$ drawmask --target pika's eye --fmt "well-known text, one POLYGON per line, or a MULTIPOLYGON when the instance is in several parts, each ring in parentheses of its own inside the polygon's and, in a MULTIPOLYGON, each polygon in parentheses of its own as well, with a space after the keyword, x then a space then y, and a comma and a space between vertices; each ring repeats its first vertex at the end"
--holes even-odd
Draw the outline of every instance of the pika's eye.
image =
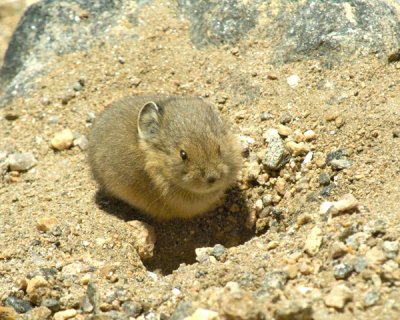
POLYGON ((183 160, 187 160, 187 153, 183 150, 180 151, 180 155, 182 159, 183 160))

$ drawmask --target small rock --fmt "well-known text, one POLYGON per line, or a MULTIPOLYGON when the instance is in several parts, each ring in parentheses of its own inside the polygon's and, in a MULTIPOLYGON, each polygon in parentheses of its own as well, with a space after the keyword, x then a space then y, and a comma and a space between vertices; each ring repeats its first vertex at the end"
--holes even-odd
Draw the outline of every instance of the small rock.
POLYGON ((254 299, 252 295, 248 292, 238 288, 233 290, 232 290, 222 294, 221 299, 221 308, 223 312, 221 319, 230 319, 245 320, 256 319, 256 315, 257 313, 254 299))
POLYGON ((87 137, 85 135, 81 135, 81 136, 73 141, 73 145, 76 146, 77 146, 83 151, 87 149, 89 143, 87 137))
POLYGON ((306 131, 305 131, 303 135, 305 140, 307 141, 311 141, 316 139, 317 135, 313 130, 308 130, 306 131))
POLYGON ((139 304, 133 301, 125 301, 122 305, 122 309, 126 315, 127 314, 130 317, 136 318, 137 317, 142 313, 142 306, 139 304))
POLYGON ((119 58, 118 56, 118 62, 121 64, 125 64, 125 59, 124 58, 120 56, 119 58))
POLYGON ((197 248, 195 249, 196 259, 199 263, 202 263, 208 261, 210 258, 210 253, 211 249, 207 247, 202 247, 204 248, 197 248))
POLYGON ((385 221, 379 219, 374 222, 371 232, 374 237, 381 236, 381 235, 385 235, 387 226, 386 225, 385 221))
POLYGON ((338 116, 335 120, 335 125, 338 129, 342 127, 345 123, 345 119, 341 116, 338 116))
POLYGON ((331 180, 330 181, 330 176, 324 171, 322 171, 319 176, 319 184, 323 186, 326 186, 330 184, 331 180))
POLYGON ((267 79, 272 80, 277 80, 278 78, 278 76, 274 73, 268 73, 267 75, 267 79))
POLYGON ((19 115, 15 113, 7 113, 4 118, 9 121, 14 121, 19 118, 19 115))
POLYGON ((36 228, 40 231, 45 232, 46 232, 54 228, 57 224, 57 219, 54 217, 45 217, 37 220, 36 228))
POLYGON ((248 171, 248 179, 249 181, 253 181, 257 180, 258 177, 261 171, 260 165, 255 161, 249 164, 248 171))
POLYGON ((10 307, 6 307, 0 306, 0 319, 3 320, 15 320, 17 319, 17 315, 16 311, 12 308, 10 307))
POLYGON ((84 297, 81 303, 81 306, 80 306, 83 312, 88 313, 92 312, 94 310, 94 306, 92 305, 88 296, 84 296, 84 297))
POLYGON ((263 281, 262 286, 267 289, 279 289, 283 290, 287 283, 289 277, 287 273, 283 271, 274 271, 266 274, 263 281))
POLYGON ((388 259, 395 259, 399 251, 399 243, 396 241, 384 241, 382 247, 388 259))
POLYGON ((271 205, 273 201, 273 198, 271 194, 268 194, 264 195, 262 199, 263 203, 264 208, 265 207, 271 205))
POLYGON ((132 77, 130 80, 130 83, 132 87, 138 87, 139 85, 142 81, 141 79, 136 77, 132 77))
POLYGON ((337 265, 334 270, 334 275, 337 280, 342 279, 346 279, 353 273, 354 269, 355 268, 351 265, 343 263, 341 263, 337 265))
POLYGON ((278 124, 278 129, 277 129, 279 134, 282 136, 286 137, 292 134, 292 129, 284 125, 280 124, 279 126, 278 124))
POLYGON ((224 246, 220 244, 216 244, 212 249, 211 254, 212 255, 218 259, 219 258, 224 254, 226 250, 224 246))
POLYGON ((394 129, 392 133, 394 139, 395 138, 399 138, 400 136, 400 129, 394 129))
POLYGON ((342 257, 347 254, 348 250, 347 246, 343 243, 343 242, 337 241, 333 243, 330 250, 331 254, 331 256, 333 259, 337 259, 342 257))
POLYGON ((145 260, 153 257, 154 252, 154 248, 156 240, 156 235, 153 227, 146 223, 141 221, 136 220, 132 220, 127 222, 128 225, 134 229, 131 233, 133 237, 133 242, 136 248, 141 259, 145 260))
POLYGON ((310 320, 314 319, 313 316, 313 311, 312 306, 310 302, 304 299, 298 299, 296 300, 287 300, 282 302, 277 305, 277 309, 274 314, 277 320, 294 320, 292 319, 301 320, 310 320))
POLYGON ((290 87, 294 88, 294 87, 298 86, 298 85, 300 81, 300 77, 297 75, 292 75, 287 78, 287 83, 288 83, 290 87))
POLYGON ((33 293, 33 292, 39 288, 44 287, 49 287, 49 283, 48 282, 44 277, 40 276, 36 276, 34 277, 28 281, 26 291, 29 294, 33 293))
POLYGON ((220 319, 218 313, 214 311, 206 309, 200 308, 199 308, 195 310, 195 312, 190 316, 183 319, 186 320, 216 320, 220 319))
POLYGON ((276 182, 275 184, 275 188, 279 195, 284 195, 286 190, 286 182, 284 178, 279 177, 276 182))
POLYGON ((373 290, 369 290, 364 296, 364 304, 366 307, 370 307, 376 304, 377 304, 380 299, 380 295, 379 291, 373 290))
POLYGON ((304 158, 303 163, 302 161, 302 166, 305 166, 310 163, 313 157, 313 152, 311 151, 309 151, 304 158))
POLYGON ((265 121, 273 118, 273 116, 268 112, 261 112, 260 115, 260 119, 261 121, 265 121))
POLYGON ((64 105, 68 104, 68 102, 72 100, 76 95, 76 93, 72 90, 68 90, 63 96, 61 99, 61 103, 64 105))
POLYGON ((301 155, 309 151, 306 144, 303 142, 297 143, 294 141, 288 141, 285 145, 288 151, 295 156, 301 155))
POLYGON ((278 247, 279 246, 279 242, 277 241, 270 241, 267 245, 267 250, 272 250, 278 247))
POLYGON ((59 121, 59 117, 54 115, 50 116, 49 117, 47 123, 50 124, 57 124, 59 121))
POLYGON ((83 88, 83 87, 80 82, 76 82, 73 86, 73 90, 77 92, 81 91, 83 88))
POLYGON ((30 169, 36 165, 37 164, 37 160, 35 158, 32 153, 28 152, 24 153, 14 153, 8 156, 7 161, 9 165, 10 170, 13 171, 26 171, 30 169))
POLYGON ((365 257, 363 256, 359 256, 358 258, 357 256, 354 266, 354 268, 357 273, 360 273, 364 271, 367 265, 367 262, 365 257))
POLYGON ((51 299, 44 299, 41 304, 43 306, 49 309, 54 313, 59 311, 60 309, 60 302, 58 300, 49 298, 51 299))
POLYGON ((353 295, 351 289, 347 287, 347 286, 343 284, 339 284, 332 288, 330 292, 324 299, 325 304, 329 307, 333 307, 337 309, 343 309, 343 308, 347 302, 352 301, 353 297, 353 295))
MULTIPOLYGON (((19 299, 13 296, 10 296, 6 298, 4 302, 5 306, 11 307, 15 309, 15 311, 21 314, 21 313, 25 313, 32 309, 32 308, 31 304, 27 301, 19 299)), ((1 316, 0 319, 2 319, 1 316)))
POLYGON ((350 160, 344 159, 334 159, 330 162, 330 166, 335 170, 342 170, 348 168, 352 165, 352 162, 350 160))
POLYGON ((377 247, 376 246, 366 252, 365 256, 366 260, 368 266, 373 266, 378 267, 384 263, 387 259, 387 258, 384 252, 377 247))
POLYGON ((311 231, 309 235, 306 240, 304 247, 304 250, 308 255, 313 256, 319 252, 319 249, 322 243, 323 238, 322 231, 318 226, 315 226, 311 231))
POLYGON ((54 314, 54 320, 64 320, 72 318, 76 316, 77 314, 77 310, 73 309, 67 309, 69 310, 60 311, 54 314))
POLYGON ((73 132, 69 129, 65 129, 55 134, 51 141, 51 147, 59 151, 67 149, 71 147, 73 143, 74 137, 73 132))
POLYGON ((87 112, 86 118, 86 122, 89 123, 93 123, 96 118, 96 114, 93 112, 87 112))
POLYGON ((339 150, 336 150, 327 154, 326 159, 326 164, 329 165, 330 165, 331 161, 335 159, 340 159, 348 153, 346 151, 342 149, 337 149, 339 150))
POLYGON ((35 320, 50 319, 50 317, 52 313, 49 309, 43 306, 39 306, 41 307, 37 307, 31 310, 27 313, 27 316, 29 320, 35 320))
POLYGON ((286 113, 282 114, 279 121, 280 121, 280 123, 284 125, 290 123, 292 119, 292 117, 289 113, 286 113))
POLYGON ((186 301, 182 300, 183 301, 180 301, 169 319, 170 320, 180 320, 190 316, 194 311, 194 307, 193 309, 192 304, 190 301, 186 301))
POLYGON ((266 152, 262 161, 263 165, 272 170, 277 170, 284 164, 284 160, 286 155, 283 141, 276 129, 268 129, 263 136, 268 143, 268 146, 266 152))
POLYGON ((349 212, 357 209, 359 204, 358 200, 351 194, 346 194, 339 200, 331 203, 331 205, 328 211, 328 213, 332 215, 332 217, 339 215, 345 212, 349 212))

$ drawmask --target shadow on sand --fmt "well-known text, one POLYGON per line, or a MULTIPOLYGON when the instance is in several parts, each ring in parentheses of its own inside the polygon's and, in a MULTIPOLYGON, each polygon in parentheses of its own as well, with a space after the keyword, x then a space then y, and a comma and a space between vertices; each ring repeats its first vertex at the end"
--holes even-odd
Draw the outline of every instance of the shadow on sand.
POLYGON ((224 205, 205 215, 188 220, 184 220, 176 219, 168 221, 157 221, 142 214, 126 204, 116 199, 111 198, 99 190, 96 195, 96 202, 99 207, 106 212, 115 216, 125 221, 134 220, 138 220, 146 222, 154 227, 157 237, 154 254, 153 258, 144 261, 145 266, 151 271, 156 271, 166 275, 177 269, 181 263, 190 264, 195 263, 195 249, 202 247, 211 247, 217 244, 221 244, 227 247, 233 247, 244 243, 254 236, 254 231, 248 229, 245 227, 249 212, 241 192, 237 189, 231 189, 228 194, 224 205), (230 212, 229 209, 233 203, 237 204, 238 208, 237 212, 230 212))

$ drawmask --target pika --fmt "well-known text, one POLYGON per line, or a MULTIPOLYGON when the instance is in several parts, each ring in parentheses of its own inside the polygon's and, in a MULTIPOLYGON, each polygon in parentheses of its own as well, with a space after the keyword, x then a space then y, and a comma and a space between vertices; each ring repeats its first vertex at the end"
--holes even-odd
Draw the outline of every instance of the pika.
POLYGON ((241 158, 240 145, 237 138, 231 131, 216 109, 199 98, 157 95, 149 96, 127 97, 113 103, 104 110, 95 121, 89 137, 88 158, 93 176, 103 190, 145 213, 159 219, 182 218, 189 218, 209 211, 218 205, 223 198, 225 192, 233 183, 241 166, 241 158))

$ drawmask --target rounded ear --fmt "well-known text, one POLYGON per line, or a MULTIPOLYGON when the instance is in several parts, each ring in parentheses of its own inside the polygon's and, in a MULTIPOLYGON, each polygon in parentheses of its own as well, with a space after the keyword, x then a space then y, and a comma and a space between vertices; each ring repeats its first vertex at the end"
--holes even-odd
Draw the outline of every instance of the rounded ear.
POLYGON ((150 101, 143 106, 139 112, 138 121, 138 134, 141 139, 150 140, 156 136, 159 131, 162 114, 162 110, 154 101, 150 101))

